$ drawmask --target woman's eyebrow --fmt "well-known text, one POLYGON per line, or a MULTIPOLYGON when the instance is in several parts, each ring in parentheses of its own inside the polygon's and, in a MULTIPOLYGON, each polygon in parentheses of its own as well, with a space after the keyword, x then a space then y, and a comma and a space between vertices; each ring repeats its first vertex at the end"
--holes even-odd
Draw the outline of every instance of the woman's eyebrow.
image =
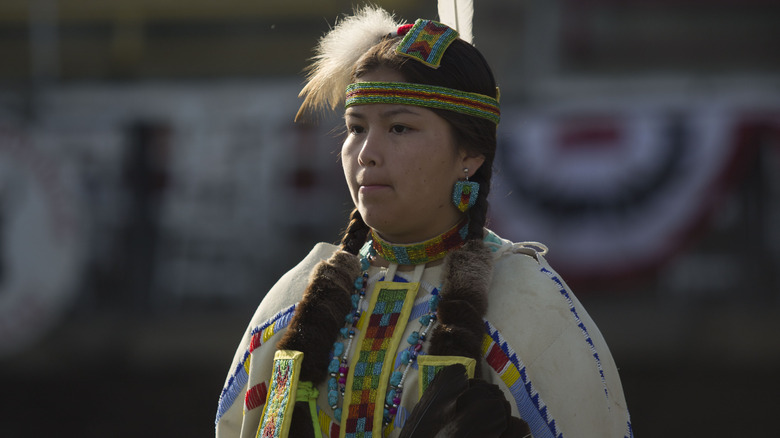
POLYGON ((390 109, 381 113, 380 116, 382 118, 389 118, 401 114, 406 114, 419 115, 417 112, 405 106, 401 106, 401 107, 390 109))
MULTIPOLYGON (((404 114, 419 115, 414 109, 403 106, 398 107, 389 109, 379 114, 380 119, 386 119, 400 114, 404 114)), ((351 110, 345 113, 344 117, 350 117, 354 118, 365 119, 366 115, 358 111, 351 108, 349 109, 351 110)))

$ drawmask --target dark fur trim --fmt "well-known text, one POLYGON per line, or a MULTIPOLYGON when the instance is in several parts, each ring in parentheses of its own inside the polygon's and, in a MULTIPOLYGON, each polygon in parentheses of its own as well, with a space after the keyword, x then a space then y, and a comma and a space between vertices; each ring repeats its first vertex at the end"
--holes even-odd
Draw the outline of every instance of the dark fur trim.
POLYGON ((309 285, 297 307, 293 318, 286 333, 277 345, 277 349, 287 349, 305 352, 301 370, 301 381, 311 381, 315 385, 325 380, 332 346, 336 339, 339 330, 344 324, 345 317, 352 308, 351 295, 354 290, 354 282, 361 272, 359 260, 356 256, 343 251, 337 251, 329 260, 320 262, 313 271, 309 285))
POLYGON ((437 355, 456 355, 474 358, 477 363, 475 376, 481 376, 481 347, 484 330, 483 318, 487 310, 487 296, 492 274, 492 257, 488 248, 480 240, 468 240, 462 248, 449 254, 446 261, 441 298, 437 311, 439 325, 434 328, 428 354, 437 355))
POLYGON ((487 293, 492 277, 492 257, 490 251, 480 240, 469 240, 460 249, 451 253, 448 257, 444 274, 444 281, 441 300, 464 300, 470 303, 480 318, 485 315, 487 308, 487 293))

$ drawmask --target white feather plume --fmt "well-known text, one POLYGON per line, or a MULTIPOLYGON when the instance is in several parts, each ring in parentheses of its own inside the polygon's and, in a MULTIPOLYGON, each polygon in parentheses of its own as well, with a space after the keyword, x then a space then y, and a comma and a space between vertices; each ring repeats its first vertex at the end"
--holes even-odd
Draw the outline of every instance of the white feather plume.
POLYGON ((473 0, 438 0, 438 7, 439 21, 458 31, 460 38, 467 42, 472 43, 473 38, 472 31, 473 7, 473 0))
POLYGON ((307 113, 315 112, 325 108, 335 109, 345 100, 345 89, 350 82, 352 69, 358 59, 385 36, 396 31, 402 23, 397 23, 393 15, 378 7, 369 5, 355 11, 354 15, 345 17, 331 30, 320 39, 315 51, 312 64, 307 68, 307 83, 299 94, 304 100, 296 116, 297 121, 307 113))

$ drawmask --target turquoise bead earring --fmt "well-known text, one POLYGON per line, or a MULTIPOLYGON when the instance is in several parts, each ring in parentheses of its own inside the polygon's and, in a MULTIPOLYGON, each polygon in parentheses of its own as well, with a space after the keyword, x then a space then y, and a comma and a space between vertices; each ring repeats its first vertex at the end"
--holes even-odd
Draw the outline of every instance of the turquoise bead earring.
POLYGON ((452 200, 455 206, 462 212, 466 212, 467 210, 475 205, 478 196, 479 188, 479 183, 468 180, 468 168, 464 168, 465 180, 458 180, 455 184, 453 192, 452 200))

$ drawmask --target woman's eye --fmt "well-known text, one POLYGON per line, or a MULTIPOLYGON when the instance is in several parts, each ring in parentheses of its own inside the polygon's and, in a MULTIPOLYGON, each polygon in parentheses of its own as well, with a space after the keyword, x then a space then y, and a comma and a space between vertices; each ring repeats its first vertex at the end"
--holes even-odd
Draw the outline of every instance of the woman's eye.
POLYGON ((348 126, 348 129, 349 133, 354 134, 359 134, 364 132, 364 130, 362 126, 356 125, 350 125, 352 126, 348 126))
POLYGON ((391 132, 397 134, 401 134, 407 132, 409 128, 405 126, 401 125, 393 125, 391 128, 391 132))

